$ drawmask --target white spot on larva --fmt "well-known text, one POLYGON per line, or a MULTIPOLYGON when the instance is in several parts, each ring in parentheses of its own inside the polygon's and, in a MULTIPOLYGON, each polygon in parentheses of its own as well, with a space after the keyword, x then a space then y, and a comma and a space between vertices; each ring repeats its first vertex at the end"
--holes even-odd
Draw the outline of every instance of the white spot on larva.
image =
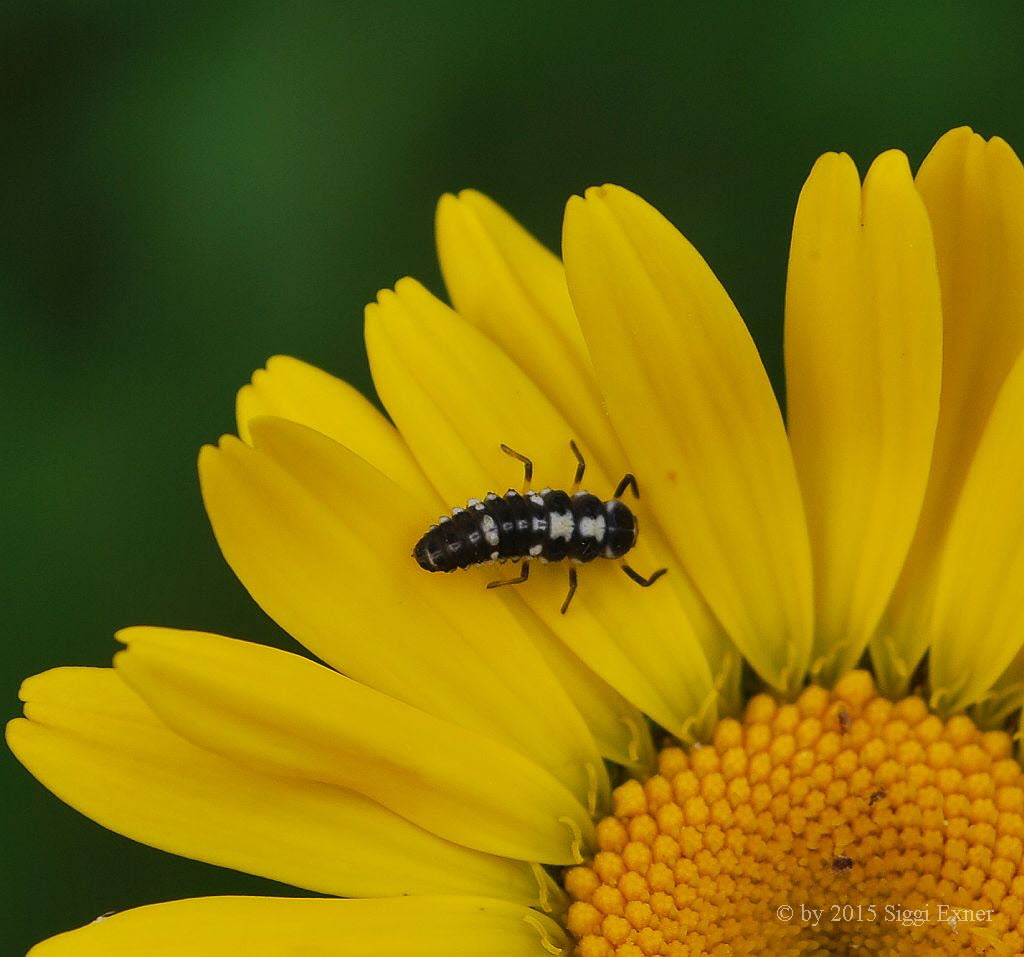
POLYGON ((536 544, 529 549, 529 554, 534 557, 539 556, 543 549, 543 546, 540 544, 536 544))
POLYGON ((573 517, 571 512, 558 513, 553 511, 550 515, 550 539, 562 538, 567 541, 571 539, 574 528, 574 524, 573 517))
POLYGON ((538 517, 534 516, 532 520, 532 531, 535 533, 547 531, 547 522, 546 517, 538 517))
POLYGON ((490 558, 492 562, 500 560, 499 559, 499 552, 494 550, 491 554, 490 558))
POLYGON ((493 501, 499 498, 496 493, 490 492, 485 496, 487 501, 493 501))
POLYGON ((481 536, 478 531, 473 530, 468 533, 468 537, 471 543, 475 545, 480 542, 481 536))
POLYGON ((490 515, 484 515, 481 520, 481 527, 488 544, 493 547, 499 545, 499 535, 496 523, 490 515))
POLYGON ((455 515, 462 513, 466 510, 460 507, 454 507, 452 510, 452 514, 455 515))
POLYGON ((445 523, 450 521, 451 520, 449 516, 441 516, 439 520, 440 523, 445 523))
POLYGON ((543 498, 538 494, 534 493, 530 493, 530 501, 538 505, 543 506, 544 502, 543 498))
POLYGON ((541 494, 544 495, 552 492, 552 489, 549 487, 547 487, 543 489, 541 494))
POLYGON ((604 515, 600 515, 595 518, 587 517, 582 518, 580 522, 580 533, 582 537, 594 539, 598 543, 602 542, 604 537, 606 528, 604 515))
POLYGON ((481 506, 481 501, 475 498, 470 498, 467 503, 467 508, 477 508, 481 506))

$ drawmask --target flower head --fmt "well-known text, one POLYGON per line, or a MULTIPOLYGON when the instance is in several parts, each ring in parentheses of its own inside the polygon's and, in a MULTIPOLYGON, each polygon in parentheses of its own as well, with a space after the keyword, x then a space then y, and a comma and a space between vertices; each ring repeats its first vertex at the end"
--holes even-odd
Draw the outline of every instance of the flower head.
POLYGON ((238 431, 199 456, 203 496, 222 553, 260 606, 324 663, 217 635, 148 627, 127 629, 113 669, 56 669, 24 683, 25 717, 8 725, 10 747, 47 788, 104 825, 157 847, 345 899, 201 898, 132 910, 40 944, 38 955, 127 953, 570 954, 581 957, 818 952, 950 953, 986 946, 1024 953, 1024 782, 1007 731, 1020 709, 1024 655, 1024 445, 1024 170, 1007 144, 957 129, 939 141, 914 180, 902 153, 883 153, 861 181, 850 158, 829 153, 816 163, 796 207, 786 300, 786 423, 739 313, 698 252, 650 204, 612 185, 569 200, 561 263, 488 199, 472 191, 442 199, 437 244, 452 308, 407 278, 366 309, 366 341, 376 387, 389 419, 346 384, 295 359, 273 358, 238 395, 238 431), (585 563, 567 615, 563 565, 541 566, 518 587, 488 591, 494 568, 430 576, 409 553, 434 516, 519 480, 503 443, 533 460, 538 487, 569 488, 576 464, 571 439, 586 458, 586 485, 606 500, 622 474, 637 476, 639 530, 630 565, 666 576, 643 592, 609 560, 585 563), (652 728, 671 742, 655 756, 652 728))

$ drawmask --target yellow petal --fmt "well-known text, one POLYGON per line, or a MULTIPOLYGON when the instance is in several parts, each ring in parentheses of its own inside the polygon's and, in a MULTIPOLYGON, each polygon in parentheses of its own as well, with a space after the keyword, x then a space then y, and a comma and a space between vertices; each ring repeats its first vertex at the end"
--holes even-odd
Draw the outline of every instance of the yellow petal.
POLYGON ((500 346, 530 377, 570 424, 574 436, 585 444, 596 459, 608 465, 622 457, 605 414, 590 359, 569 298, 562 263, 495 202, 473 190, 464 190, 457 196, 446 194, 438 204, 436 228, 440 265, 455 310, 500 346))
POLYGON ((938 409, 941 372, 941 312, 937 271, 928 218, 903 154, 892 150, 875 160, 862 187, 854 164, 847 155, 828 154, 819 159, 801 193, 794 224, 787 285, 785 340, 789 432, 807 516, 814 562, 817 625, 814 658, 820 680, 831 681, 855 665, 889 600, 912 537, 927 481, 938 409))
POLYGON ((932 221, 942 289, 945 345, 941 413, 936 445, 934 505, 946 520, 1002 384, 1024 345, 1024 231, 1024 168, 1011 148, 998 137, 988 142, 964 127, 943 136, 923 163, 916 181, 932 221))
POLYGON ((177 901, 141 907, 98 920, 78 930, 55 937, 34 947, 29 957, 224 957, 436 957, 553 957, 569 954, 565 934, 551 919, 525 908, 481 897, 403 897, 374 900, 351 900, 227 897, 211 897, 177 901))
MULTIPOLYGON (((983 694, 970 710, 970 716, 982 730, 1002 730, 1009 726, 1011 720, 1024 704, 1024 648, 1020 648, 1011 663, 983 694)), ((1018 752, 1021 746, 1018 735, 1018 752)))
POLYGON ((777 687, 797 687, 809 661, 812 634, 811 572, 807 534, 793 464, 778 407, 751 338, 729 298, 699 254, 655 209, 624 189, 608 185, 571 200, 566 211, 564 251, 569 287, 616 429, 639 476, 646 505, 664 529, 679 560, 727 632, 762 677, 777 687))
MULTIPOLYGON (((569 487, 577 463, 570 450, 571 427, 525 374, 492 342, 412 280, 404 280, 367 308, 367 343, 375 384, 385 405, 429 479, 452 505, 522 482, 522 467, 500 450, 503 442, 534 459, 536 486, 569 487)), ((580 570, 580 586, 567 615, 558 614, 567 589, 565 565, 537 566, 525 586, 494 600, 522 601, 587 664, 622 695, 668 729, 683 735, 714 694, 709 667, 674 589, 686 584, 676 570, 650 590, 641 591, 611 562, 596 561, 580 570)), ((463 581, 478 589, 499 576, 491 567, 448 576, 434 576, 430 586, 454 600, 463 581)), ((642 532, 637 548, 629 554, 631 563, 645 575, 666 563, 642 532)), ((587 461, 586 486, 598 495, 609 495, 615 482, 583 448, 587 461)), ((638 519, 641 529, 648 528, 649 512, 641 499, 638 519)))
POLYGON ((410 707, 306 659, 273 648, 206 634, 154 628, 131 628, 118 635, 130 647, 114 660, 121 675, 171 728, 200 745, 266 773, 321 782, 357 791, 446 840, 501 856, 553 864, 576 863, 593 839, 591 818, 563 785, 540 767, 501 744, 410 707))
POLYGON ((275 416, 293 421, 318 431, 350 449, 402 487, 417 495, 427 494, 425 480, 394 426, 360 393, 349 384, 311 365, 287 356, 275 356, 268 360, 266 367, 253 373, 251 384, 244 386, 238 393, 236 407, 239 437, 251 445, 250 422, 261 416, 275 416))
POLYGON ((527 864, 487 855, 444 841, 356 793, 314 782, 263 774, 191 744, 165 726, 112 669, 60 668, 26 680, 21 688, 27 719, 16 719, 8 725, 7 741, 19 760, 58 797, 107 828, 172 853, 270 878, 317 892, 349 896, 381 896, 430 893, 481 893, 529 904, 553 897, 547 884, 540 886, 527 864))
POLYGON ((1021 440, 1024 417, 1024 356, 1020 357, 1005 381, 972 461, 951 523, 938 570, 935 598, 929 627, 931 684, 937 705, 947 711, 957 711, 980 699, 1016 656, 1024 640, 1024 504, 1020 495, 1024 485, 1024 445, 1021 440))
POLYGON ((411 498, 364 460, 321 434, 281 419, 261 418, 250 424, 256 449, 226 437, 219 450, 205 449, 200 460, 201 483, 208 512, 223 554, 258 603, 289 633, 346 675, 428 712, 498 739, 546 767, 569 785, 587 807, 603 802, 609 789, 600 755, 580 715, 515 618, 485 590, 465 582, 457 599, 443 589, 411 557, 412 546, 426 527, 423 501, 411 498))
POLYGON ((1005 377, 1024 346, 1024 221, 1024 168, 1010 147, 1001 139, 984 140, 964 127, 942 137, 921 166, 916 182, 931 218, 942 294, 944 350, 940 409, 931 474, 917 531, 881 634, 871 649, 879 682, 888 695, 904 694, 927 642, 927 631, 921 625, 944 535, 975 451, 1005 377))
POLYGON ((522 616, 537 649, 579 711, 604 756, 608 759, 631 769, 634 775, 645 779, 654 773, 656 755, 650 725, 640 710, 633 705, 582 661, 571 649, 548 632, 540 622, 523 607, 522 616))

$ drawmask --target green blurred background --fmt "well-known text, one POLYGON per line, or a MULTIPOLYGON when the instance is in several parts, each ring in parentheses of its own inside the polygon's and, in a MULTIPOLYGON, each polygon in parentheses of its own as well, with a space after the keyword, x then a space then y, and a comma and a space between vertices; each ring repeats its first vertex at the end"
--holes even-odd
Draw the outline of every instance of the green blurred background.
MULTIPOLYGON (((441 292, 432 246, 432 209, 439 193, 469 185, 488 191, 553 246, 567 195, 609 180, 635 188, 661 208, 702 250, 745 314, 777 386, 788 233, 796 194, 814 158, 824 149, 850 150, 863 171, 876 152, 897 145, 917 164, 938 134, 963 122, 1024 148, 1020 4, 697 4, 577 6, 546 2, 505 5, 456 2, 299 4, 5 3, 0 53, 3 128, 0 305, 4 351, 3 519, 5 636, 0 651, 0 685, 5 715, 15 715, 20 678, 60 664, 106 665, 115 649, 111 632, 127 623, 175 624, 290 645, 252 604, 219 557, 201 507, 193 466, 198 445, 232 429, 234 392, 272 353, 294 354, 370 388, 361 335, 362 306, 382 287, 409 273, 441 292)), ((169 898, 220 893, 296 893, 260 880, 169 856, 107 833, 51 797, 3 750, 0 771, 4 833, 0 847, 0 954, 19 954, 33 941, 111 911, 169 898)))

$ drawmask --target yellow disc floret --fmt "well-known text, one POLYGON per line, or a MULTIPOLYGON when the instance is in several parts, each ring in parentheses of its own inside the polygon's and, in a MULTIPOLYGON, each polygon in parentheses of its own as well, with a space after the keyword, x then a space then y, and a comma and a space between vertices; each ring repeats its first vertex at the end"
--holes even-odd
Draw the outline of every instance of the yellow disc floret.
POLYGON ((700 955, 916 954, 1024 954, 1024 776, 1004 732, 981 732, 963 715, 943 722, 916 696, 893 703, 877 696, 869 674, 853 671, 830 691, 810 686, 794 703, 779 703, 765 694, 751 699, 743 719, 719 722, 710 744, 692 749, 668 748, 660 753, 658 774, 644 783, 632 779, 615 790, 615 814, 597 824, 598 852, 589 864, 568 870, 564 885, 574 901, 567 917, 579 957, 696 957, 700 955))

